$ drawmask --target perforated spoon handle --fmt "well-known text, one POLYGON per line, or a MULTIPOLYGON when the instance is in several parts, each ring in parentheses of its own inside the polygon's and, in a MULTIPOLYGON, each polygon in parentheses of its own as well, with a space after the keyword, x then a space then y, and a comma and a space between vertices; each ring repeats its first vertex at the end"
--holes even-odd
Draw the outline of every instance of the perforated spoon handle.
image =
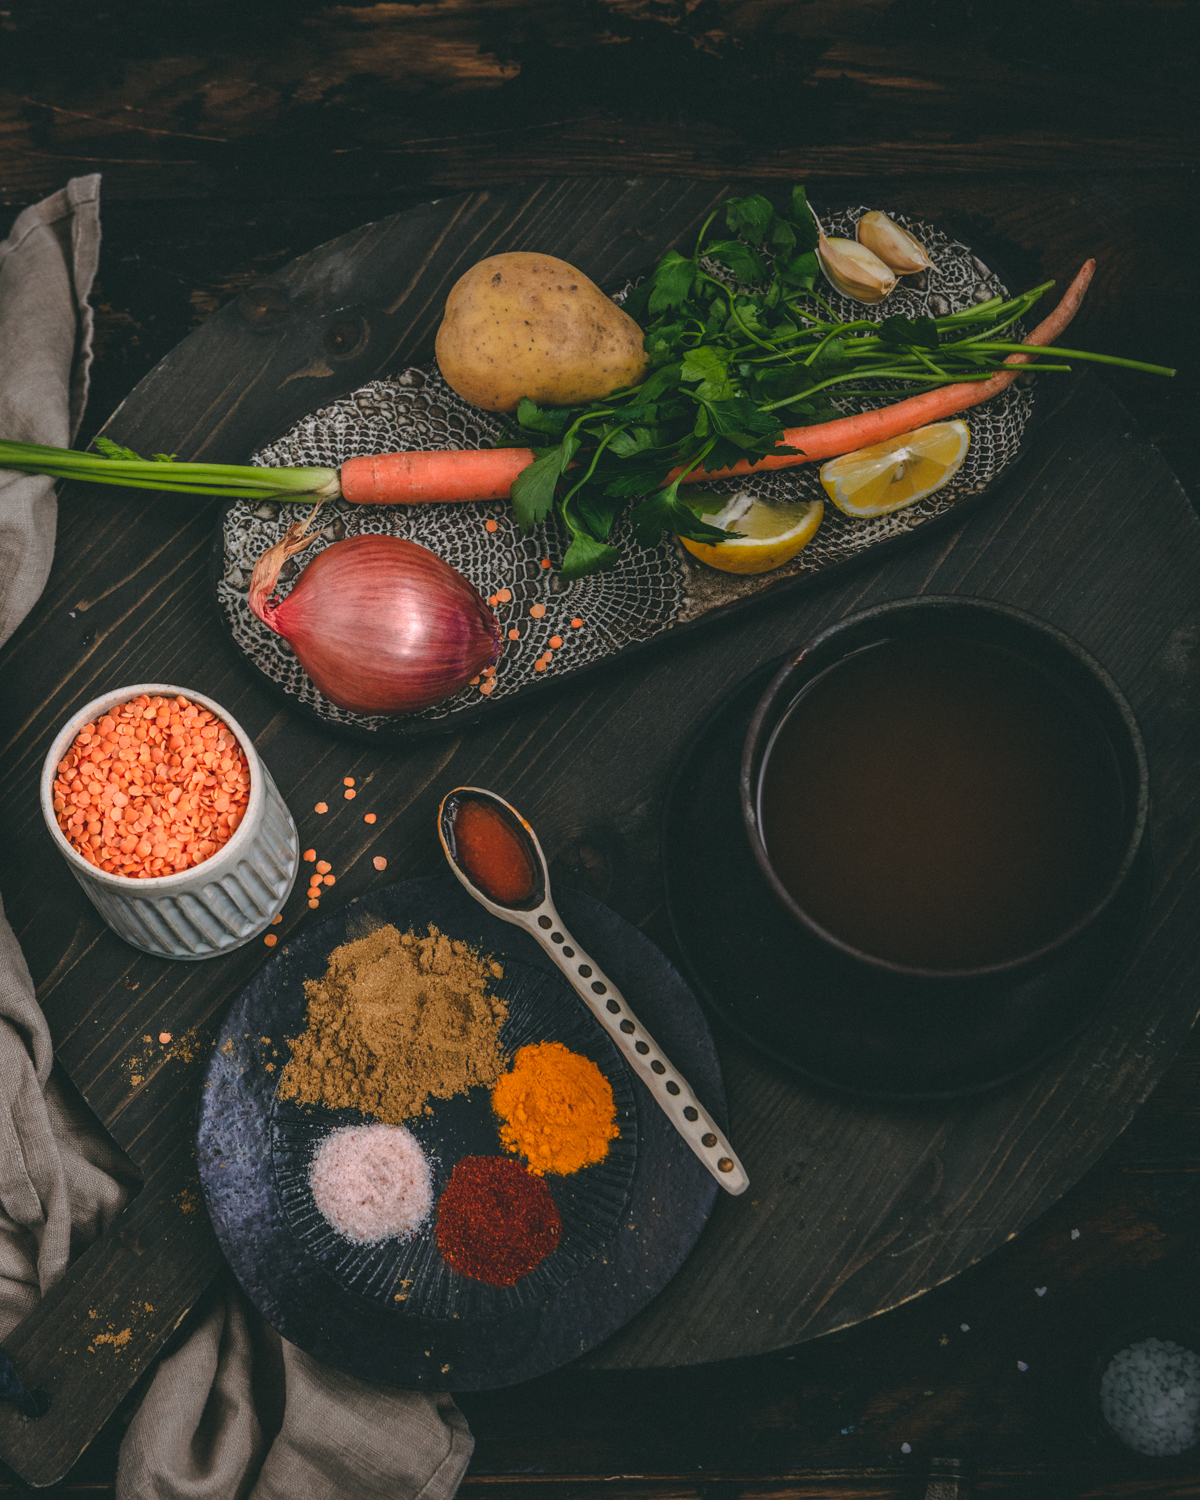
POLYGON ((563 924, 551 898, 548 865, 532 825, 500 796, 483 788, 460 787, 444 796, 439 812, 438 835, 451 870, 471 896, 491 914, 522 929, 535 938, 614 1042, 667 1118, 721 1187, 734 1196, 744 1193, 749 1184, 749 1177, 722 1131, 652 1037, 638 1021, 619 990, 579 946, 563 924), (462 798, 481 800, 501 809, 511 821, 511 829, 526 845, 537 877, 526 897, 528 905, 498 903, 474 881, 456 858, 452 828, 455 807, 462 798))
POLYGON ((736 1197, 749 1186, 749 1177, 726 1137, 680 1073, 632 1011, 623 995, 567 930, 548 895, 535 911, 520 914, 520 924, 537 940, 619 1048, 623 1056, 690 1148, 725 1190, 736 1197))

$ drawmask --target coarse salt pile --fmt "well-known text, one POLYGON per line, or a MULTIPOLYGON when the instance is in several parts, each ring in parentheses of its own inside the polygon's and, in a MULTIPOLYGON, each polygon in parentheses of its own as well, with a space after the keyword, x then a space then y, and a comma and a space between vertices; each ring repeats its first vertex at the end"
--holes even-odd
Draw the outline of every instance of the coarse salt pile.
POLYGON ((310 1185, 319 1211, 338 1232, 356 1242, 368 1244, 411 1235, 426 1221, 434 1204, 430 1167, 417 1140, 405 1127, 376 1124, 335 1129, 319 1146, 310 1168, 310 1185))
POLYGON ((1149 1338, 1121 1350, 1109 1364, 1102 1378, 1100 1390, 1101 1408, 1106 1421, 1120 1439, 1138 1453, 1159 1458, 1177 1454, 1192 1446, 1200 1436, 1200 1355, 1169 1340, 1149 1338))
POLYGON ((97 868, 130 878, 147 879, 179 873, 210 858, 233 835, 246 811, 251 772, 234 732, 209 711, 181 696, 166 698, 141 695, 84 726, 58 766, 53 803, 60 828, 75 850, 97 868))

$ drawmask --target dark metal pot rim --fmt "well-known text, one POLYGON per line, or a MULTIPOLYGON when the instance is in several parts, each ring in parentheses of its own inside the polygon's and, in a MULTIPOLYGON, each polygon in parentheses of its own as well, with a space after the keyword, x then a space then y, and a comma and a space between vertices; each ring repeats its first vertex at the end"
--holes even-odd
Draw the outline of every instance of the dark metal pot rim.
POLYGON ((946 982, 1008 978, 1021 970, 1042 965, 1074 941, 1108 909, 1127 880, 1144 837, 1149 813, 1149 774, 1143 741, 1134 715, 1119 687, 1103 666, 1073 638, 1044 619, 999 601, 968 595, 918 595, 890 601, 851 614, 825 628, 791 655, 767 686, 749 724, 743 749, 740 784, 743 823, 758 867, 784 909, 818 941, 873 969, 899 977, 946 982), (952 611, 995 616, 1033 631, 1089 674, 1108 699, 1122 723, 1137 765, 1137 802, 1131 829, 1118 867, 1101 896, 1068 927, 1036 949, 995 964, 956 969, 934 969, 904 964, 874 956, 840 939, 812 918, 795 900, 776 876, 759 829, 757 813, 758 759, 765 730, 783 694, 799 666, 817 650, 856 628, 875 623, 885 627, 892 618, 952 611))

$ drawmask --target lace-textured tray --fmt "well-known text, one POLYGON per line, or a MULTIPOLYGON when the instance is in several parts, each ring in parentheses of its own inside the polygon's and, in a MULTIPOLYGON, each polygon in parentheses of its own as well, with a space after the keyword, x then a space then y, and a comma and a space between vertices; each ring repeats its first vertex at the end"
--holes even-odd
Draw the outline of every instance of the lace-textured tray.
MULTIPOLYGON (((999 396, 962 414, 972 433, 967 457, 951 484, 909 508, 876 519, 853 520, 828 504, 817 537, 792 560, 768 573, 743 578, 707 568, 671 540, 643 549, 622 521, 613 530, 624 557, 612 571, 565 583, 556 575, 566 544, 553 521, 522 538, 506 502, 379 506, 332 505, 318 541, 282 571, 279 592, 285 595, 304 563, 330 542, 359 533, 397 534, 427 547, 468 577, 486 599, 505 589, 512 597, 494 608, 505 644, 489 697, 472 686, 417 714, 392 717, 357 716, 330 703, 307 678, 287 643, 252 616, 245 599, 254 563, 266 548, 280 539, 297 510, 288 504, 235 501, 222 514, 217 542, 217 604, 237 649, 288 701, 334 730, 370 740, 401 741, 429 733, 457 731, 519 694, 544 692, 549 685, 650 642, 659 635, 811 578, 950 513, 992 486, 1017 458, 1033 407, 1032 377, 1024 377, 999 396), (553 636, 563 640, 546 668, 534 670, 553 636), (529 613, 535 603, 546 609, 538 620, 529 613)), ((336 467, 351 456, 419 449, 467 449, 491 446, 504 430, 504 419, 470 406, 455 395, 433 367, 405 369, 363 387, 301 419, 288 433, 256 452, 251 461, 265 466, 318 465, 336 467)), ((1009 290, 969 247, 922 220, 895 214, 927 247, 934 269, 901 281, 882 307, 865 309, 822 284, 821 290, 839 317, 945 315, 1009 290)), ((726 493, 741 491, 781 502, 824 497, 817 464, 712 483, 707 488, 726 493)), ((822 215, 826 233, 851 237, 866 205, 822 215)))

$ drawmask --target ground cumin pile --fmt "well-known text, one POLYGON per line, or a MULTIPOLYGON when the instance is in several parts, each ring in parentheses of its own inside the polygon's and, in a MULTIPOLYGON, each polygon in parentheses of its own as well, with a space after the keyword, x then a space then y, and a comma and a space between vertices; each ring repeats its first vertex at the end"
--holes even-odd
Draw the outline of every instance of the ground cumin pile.
POLYGON ((426 938, 400 932, 389 924, 332 951, 324 978, 304 983, 308 1002, 305 1034, 287 1043, 293 1052, 279 1082, 281 1096, 334 1109, 353 1107, 390 1125, 422 1112, 431 1113, 427 1100, 448 1098, 474 1087, 495 1085, 505 1066, 498 1035, 507 1015, 506 1003, 489 993, 489 980, 503 977, 501 965, 431 927, 426 938))

